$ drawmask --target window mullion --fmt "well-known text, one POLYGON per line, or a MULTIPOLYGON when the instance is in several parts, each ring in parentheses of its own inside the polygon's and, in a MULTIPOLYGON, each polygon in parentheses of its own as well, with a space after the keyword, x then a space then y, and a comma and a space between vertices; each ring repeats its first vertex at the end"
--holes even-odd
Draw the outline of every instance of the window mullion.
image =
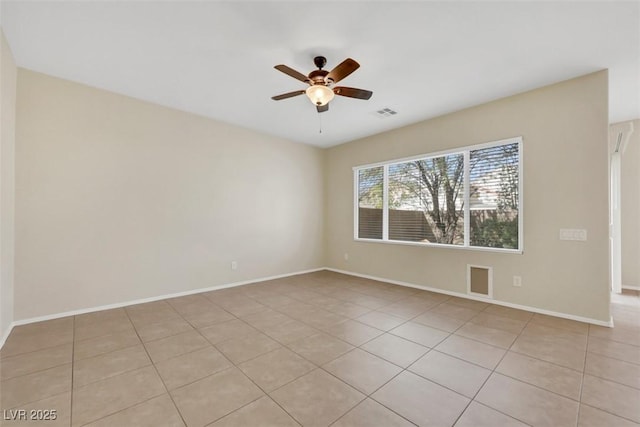
POLYGON ((464 246, 467 247, 470 245, 470 175, 470 151, 467 150, 463 153, 464 157, 464 171, 463 173, 464 183, 464 246))
POLYGON ((388 194, 389 186, 388 182, 389 176, 389 164, 384 165, 383 172, 383 206, 382 221, 383 231, 382 240, 386 241, 389 237, 389 210, 388 212, 389 198, 388 194))

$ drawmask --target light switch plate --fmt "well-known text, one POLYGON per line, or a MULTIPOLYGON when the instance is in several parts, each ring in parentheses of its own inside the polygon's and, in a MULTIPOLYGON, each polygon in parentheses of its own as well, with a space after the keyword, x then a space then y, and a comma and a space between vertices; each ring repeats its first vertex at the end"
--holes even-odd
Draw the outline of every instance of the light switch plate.
POLYGON ((560 240, 581 241, 587 241, 587 230, 583 229, 560 229, 559 236, 560 240))

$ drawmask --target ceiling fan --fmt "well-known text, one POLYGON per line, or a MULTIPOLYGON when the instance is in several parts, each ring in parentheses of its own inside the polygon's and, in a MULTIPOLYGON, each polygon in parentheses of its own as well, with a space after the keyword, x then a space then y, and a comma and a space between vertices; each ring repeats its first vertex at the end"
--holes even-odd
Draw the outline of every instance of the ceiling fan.
POLYGON ((333 87, 333 85, 348 76, 361 66, 354 60, 349 57, 330 71, 322 70, 326 63, 326 58, 322 56, 318 56, 314 58, 314 62, 318 69, 311 72, 307 76, 285 65, 276 65, 274 68, 296 79, 308 84, 310 86, 305 90, 299 90, 271 97, 277 101, 305 94, 316 107, 319 113, 328 111, 328 103, 337 95, 366 100, 370 99, 372 92, 367 90, 341 86, 333 87))

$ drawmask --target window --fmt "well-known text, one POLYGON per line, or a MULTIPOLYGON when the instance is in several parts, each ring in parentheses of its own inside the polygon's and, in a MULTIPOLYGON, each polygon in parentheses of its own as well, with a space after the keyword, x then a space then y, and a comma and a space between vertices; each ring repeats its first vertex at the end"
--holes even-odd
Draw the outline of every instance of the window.
POLYGON ((369 166, 354 167, 357 198, 355 216, 355 239, 426 245, 444 245, 454 247, 518 251, 522 251, 521 178, 521 137, 507 140, 440 153, 369 166))

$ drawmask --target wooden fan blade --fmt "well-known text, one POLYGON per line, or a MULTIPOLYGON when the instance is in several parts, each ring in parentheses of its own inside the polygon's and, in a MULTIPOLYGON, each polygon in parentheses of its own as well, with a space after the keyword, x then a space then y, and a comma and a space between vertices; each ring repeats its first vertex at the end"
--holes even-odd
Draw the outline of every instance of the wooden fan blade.
POLYGON ((282 65, 278 65, 274 66, 274 68, 294 78, 307 83, 311 80, 305 75, 285 65, 280 64, 282 65))
POLYGON ((329 106, 330 105, 326 104, 323 106, 317 106, 317 112, 320 113, 325 112, 329 110, 329 106))
POLYGON ((276 101, 293 97, 300 95, 305 94, 305 90, 297 90, 299 91, 295 91, 275 96, 274 96, 270 99, 276 100, 276 101))
POLYGON ((329 73, 326 77, 327 80, 331 80, 335 83, 343 79, 352 73, 361 66, 354 60, 350 58, 348 58, 338 65, 332 70, 329 73))
POLYGON ((370 99, 372 95, 371 91, 360 89, 348 87, 335 87, 333 90, 336 95, 339 95, 354 98, 366 100, 370 99))

